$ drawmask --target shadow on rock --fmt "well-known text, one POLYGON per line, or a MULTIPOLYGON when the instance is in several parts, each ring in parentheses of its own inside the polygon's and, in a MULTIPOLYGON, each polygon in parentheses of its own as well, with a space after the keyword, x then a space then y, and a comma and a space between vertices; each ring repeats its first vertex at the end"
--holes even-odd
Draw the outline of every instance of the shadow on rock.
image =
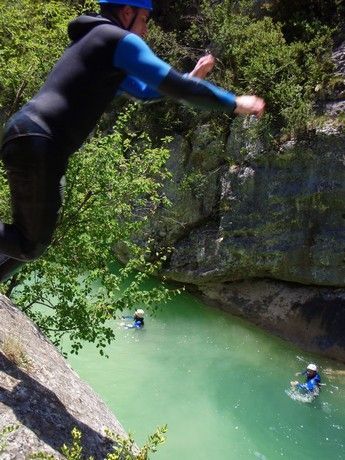
POLYGON ((3 404, 11 408, 17 419, 17 421, 29 429, 43 442, 55 450, 59 452, 63 444, 71 444, 71 431, 75 426, 81 431, 82 435, 83 456, 87 457, 92 456, 96 459, 102 459, 112 450, 113 444, 111 440, 97 432, 71 415, 55 393, 50 390, 19 368, 2 353, 0 351, 0 370, 17 381, 19 382, 10 390, 0 386, 0 406, 3 404))

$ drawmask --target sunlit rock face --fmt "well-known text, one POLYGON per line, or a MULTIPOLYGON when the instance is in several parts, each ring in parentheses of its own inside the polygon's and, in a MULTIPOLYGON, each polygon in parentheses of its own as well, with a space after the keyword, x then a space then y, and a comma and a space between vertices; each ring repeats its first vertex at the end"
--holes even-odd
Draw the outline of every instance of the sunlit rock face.
MULTIPOLYGON (((300 283, 340 287, 344 285, 345 275, 344 250, 345 246, 345 178, 344 155, 345 136, 337 132, 315 132, 311 138, 302 142, 290 141, 274 154, 258 150, 246 150, 246 154, 241 156, 242 146, 233 139, 229 140, 228 148, 231 153, 232 161, 208 172, 206 182, 198 195, 191 190, 189 200, 181 198, 172 208, 175 216, 167 216, 164 227, 160 229, 160 235, 167 235, 174 248, 166 273, 172 279, 197 284, 212 281, 234 281, 252 278, 270 278, 300 283)), ((194 187, 201 187, 199 182, 194 187)))
POLYGON ((113 443, 106 434, 106 428, 123 437, 128 436, 116 418, 89 386, 78 377, 60 353, 43 335, 40 331, 28 318, 4 296, 0 294, 0 425, 1 441, 0 458, 4 460, 25 460, 42 452, 55 458, 66 458, 60 454, 63 443, 70 446, 72 441, 71 430, 76 427, 82 434, 83 458, 92 457, 96 460, 103 460, 114 448, 113 443), (11 427, 14 428, 7 435, 3 434, 11 427))
MULTIPOLYGON (((339 108, 344 101, 344 92, 339 84, 333 98, 324 104, 325 121, 318 128, 311 130, 304 139, 292 139, 268 151, 255 133, 255 118, 237 119, 231 124, 231 131, 226 139, 217 137, 208 125, 199 126, 187 140, 177 136, 171 146, 170 169, 174 177, 167 185, 165 190, 172 204, 152 226, 156 234, 157 244, 171 244, 174 248, 165 272, 169 278, 198 285, 210 281, 227 282, 256 278, 270 278, 309 285, 344 287, 345 277, 345 136, 343 123, 339 123, 339 108)), ((344 76, 345 47, 343 43, 334 52, 339 76, 344 76)))

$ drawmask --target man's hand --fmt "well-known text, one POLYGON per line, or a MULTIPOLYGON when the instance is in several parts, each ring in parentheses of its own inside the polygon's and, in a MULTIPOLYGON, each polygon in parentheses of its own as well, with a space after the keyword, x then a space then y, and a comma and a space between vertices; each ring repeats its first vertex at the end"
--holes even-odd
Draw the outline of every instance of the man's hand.
POLYGON ((263 115, 265 107, 265 103, 263 99, 257 96, 253 95, 245 95, 236 97, 236 108, 233 113, 240 114, 249 114, 257 116, 255 117, 260 117, 263 115))
POLYGON ((204 79, 207 75, 209 73, 213 70, 215 63, 215 58, 210 54, 208 54, 200 58, 195 67, 189 74, 190 77, 196 77, 202 79, 204 79))

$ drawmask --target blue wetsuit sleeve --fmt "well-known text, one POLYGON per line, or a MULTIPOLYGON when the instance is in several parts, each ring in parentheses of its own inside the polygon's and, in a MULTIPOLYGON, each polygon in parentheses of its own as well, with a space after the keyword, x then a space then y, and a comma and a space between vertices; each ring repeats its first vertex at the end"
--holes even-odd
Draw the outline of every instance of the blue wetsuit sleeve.
POLYGON ((125 93, 138 99, 145 100, 156 100, 162 98, 162 94, 157 91, 146 84, 139 79, 131 76, 127 76, 122 82, 119 87, 117 94, 125 93))
POLYGON ((236 108, 236 97, 234 94, 221 89, 214 85, 199 79, 188 77, 177 72, 169 65, 156 56, 144 41, 133 33, 128 34, 118 42, 114 55, 113 62, 114 66, 121 69, 126 72, 129 76, 137 78, 158 92, 171 97, 176 100, 204 109, 231 112, 236 108))

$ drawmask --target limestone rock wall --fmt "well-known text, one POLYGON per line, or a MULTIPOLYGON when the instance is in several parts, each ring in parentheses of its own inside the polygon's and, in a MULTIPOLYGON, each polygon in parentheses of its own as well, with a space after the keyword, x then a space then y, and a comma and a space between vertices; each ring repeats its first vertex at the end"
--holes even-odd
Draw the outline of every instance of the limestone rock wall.
POLYGON ((173 243, 175 249, 166 272, 171 279, 199 285, 211 281, 226 282, 254 278, 268 278, 306 284, 340 287, 344 286, 345 274, 344 249, 345 245, 345 171, 344 158, 345 134, 330 132, 314 133, 312 138, 302 143, 289 142, 273 155, 267 155, 263 152, 250 150, 243 156, 243 148, 234 139, 230 139, 233 164, 222 165, 217 173, 219 186, 218 190, 209 183, 204 196, 206 204, 197 206, 196 197, 191 212, 175 218, 185 223, 185 233, 181 230, 178 238, 173 243), (217 208, 210 208, 208 203, 217 203, 217 208), (193 225, 187 220, 193 218, 193 225), (198 211, 199 221, 195 218, 198 211))
POLYGON ((227 139, 216 138, 208 125, 198 126, 188 142, 179 135, 172 144, 169 166, 173 174, 173 179, 166 187, 167 194, 173 204, 153 225, 157 242, 174 246, 174 251, 164 273, 171 279, 198 285, 208 282, 231 282, 252 278, 269 278, 308 285, 345 287, 345 129, 340 115, 344 115, 345 93, 345 43, 341 43, 333 53, 338 83, 333 93, 320 109, 324 115, 324 123, 318 128, 310 131, 303 140, 289 140, 274 151, 267 151, 258 138, 252 134, 255 129, 255 119, 238 118, 231 124, 231 131, 227 139))
POLYGON ((42 451, 58 456, 63 443, 70 444, 72 428, 77 427, 83 434, 83 451, 86 459, 91 455, 97 460, 105 459, 107 452, 111 451, 112 443, 105 435, 104 429, 107 428, 119 435, 127 437, 126 432, 116 418, 91 388, 78 377, 55 347, 45 338, 34 324, 4 296, 0 295, 0 431, 7 426, 15 424, 19 427, 8 435, 4 448, 0 453, 1 460, 23 460, 29 458, 30 454, 42 451))

